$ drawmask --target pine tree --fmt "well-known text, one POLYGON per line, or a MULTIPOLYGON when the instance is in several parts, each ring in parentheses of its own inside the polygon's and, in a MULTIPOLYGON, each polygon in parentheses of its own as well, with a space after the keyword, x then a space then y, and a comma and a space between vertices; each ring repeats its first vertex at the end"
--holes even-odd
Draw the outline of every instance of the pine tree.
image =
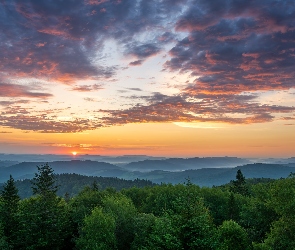
POLYGON ((55 183, 55 177, 53 171, 53 169, 46 163, 45 165, 37 166, 38 171, 39 172, 35 174, 35 176, 31 182, 33 186, 32 185, 33 194, 35 195, 39 195, 45 197, 55 197, 58 189, 58 187, 55 183))
POLYGON ((239 169, 237 172, 236 176, 236 180, 231 182, 233 183, 232 184, 231 191, 235 193, 238 193, 245 196, 249 195, 249 191, 246 185, 246 181, 244 175, 243 175, 241 170, 239 169))
POLYGON ((17 227, 16 213, 18 208, 18 204, 20 200, 20 198, 18 194, 18 190, 15 185, 15 181, 11 175, 8 181, 4 184, 4 187, 2 191, 1 190, 1 195, 3 204, 1 208, 0 215, 0 221, 2 221, 3 225, 3 229, 4 233, 7 238, 8 242, 10 243, 13 241, 14 235, 15 230, 17 227))
POLYGON ((52 169, 46 163, 45 165, 37 166, 39 172, 35 174, 35 177, 32 181, 32 188, 34 196, 24 200, 20 204, 18 215, 19 225, 16 249, 34 249, 51 250, 64 249, 63 247, 69 244, 68 239, 70 239, 72 232, 72 225, 70 221, 70 216, 67 208, 67 204, 62 198, 57 197, 56 193, 58 188, 55 184, 55 176, 52 169))

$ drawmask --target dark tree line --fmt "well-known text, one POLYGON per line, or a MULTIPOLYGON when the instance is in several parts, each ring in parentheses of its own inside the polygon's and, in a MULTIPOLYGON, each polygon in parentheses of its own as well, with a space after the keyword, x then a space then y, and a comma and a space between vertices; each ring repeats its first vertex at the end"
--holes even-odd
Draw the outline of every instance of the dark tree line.
MULTIPOLYGON (((62 197, 66 195, 66 194, 70 197, 76 196, 80 192, 82 191, 85 186, 90 186, 94 183, 97 183, 98 190, 103 190, 109 187, 114 187, 118 192, 124 188, 139 187, 139 188, 147 186, 152 186, 157 185, 148 180, 139 179, 131 180, 126 180, 114 177, 107 177, 87 176, 71 173, 73 174, 66 173, 64 174, 55 174, 55 182, 58 187, 56 194, 62 197)), ((22 199, 31 197, 33 195, 33 191, 31 187, 32 184, 30 179, 26 179, 22 180, 16 180, 15 185, 19 190, 18 194, 22 199)), ((0 191, 4 188, 0 186, 0 191)))
POLYGON ((47 164, 38 167, 34 178, 31 182, 33 196, 21 200, 12 175, 4 185, 0 199, 0 249, 24 249, 28 250, 41 249, 55 250, 62 249, 92 250, 99 249, 133 250, 142 249, 180 249, 245 250, 249 249, 260 250, 268 249, 285 250, 295 249, 295 178, 292 174, 289 178, 268 182, 249 184, 240 170, 237 172, 236 179, 229 184, 222 187, 202 188, 193 184, 189 180, 184 184, 175 185, 167 184, 152 186, 127 188, 119 191, 113 188, 100 189, 100 182, 94 182, 85 188, 73 197, 61 197, 57 195, 59 187, 52 169, 47 164))

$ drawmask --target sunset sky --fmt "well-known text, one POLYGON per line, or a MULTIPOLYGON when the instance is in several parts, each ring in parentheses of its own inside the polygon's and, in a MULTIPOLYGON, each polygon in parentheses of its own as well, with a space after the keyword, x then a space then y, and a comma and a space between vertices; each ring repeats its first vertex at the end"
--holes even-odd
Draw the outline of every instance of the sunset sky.
POLYGON ((83 0, 1 0, 0 5, 0 153, 70 154, 75 151, 79 154, 120 155, 124 154, 185 157, 200 156, 279 157, 295 157, 295 0, 289 0, 83 0))

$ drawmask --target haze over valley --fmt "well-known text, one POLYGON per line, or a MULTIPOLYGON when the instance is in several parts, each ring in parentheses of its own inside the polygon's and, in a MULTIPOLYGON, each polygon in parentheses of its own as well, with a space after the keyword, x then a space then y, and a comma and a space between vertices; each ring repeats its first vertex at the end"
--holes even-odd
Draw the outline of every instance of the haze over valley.
POLYGON ((188 177, 191 182, 200 186, 206 186, 221 185, 229 182, 234 179, 237 170, 241 169, 247 178, 270 178, 277 179, 283 177, 287 177, 291 172, 295 172, 295 158, 288 158, 250 159, 234 157, 209 157, 177 158, 155 157, 140 155, 129 155, 112 157, 108 156, 92 155, 78 155, 74 156, 60 155, 16 155, 2 154, 0 157, 0 183, 4 182, 8 179, 10 174, 16 179, 29 179, 33 178, 36 171, 36 167, 48 163, 52 168, 56 174, 72 173, 89 176, 114 177, 130 180, 140 179, 149 180, 155 183, 170 183, 175 184, 184 183, 188 177))

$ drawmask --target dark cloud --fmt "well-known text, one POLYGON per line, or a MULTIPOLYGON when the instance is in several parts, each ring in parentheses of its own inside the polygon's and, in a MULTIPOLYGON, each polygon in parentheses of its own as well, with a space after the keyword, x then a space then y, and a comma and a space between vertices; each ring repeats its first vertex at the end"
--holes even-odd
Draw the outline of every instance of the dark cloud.
POLYGON ((94 91, 103 89, 105 88, 101 85, 99 84, 96 84, 92 85, 77 85, 72 88, 73 91, 86 92, 94 91))
POLYGON ((161 49, 157 44, 153 43, 146 43, 148 44, 143 44, 139 45, 135 44, 128 44, 126 51, 126 55, 130 55, 135 57, 136 58, 140 59, 139 60, 131 62, 129 65, 134 66, 141 65, 145 59, 146 59, 157 54, 161 51, 161 49))
POLYGON ((133 107, 126 110, 107 110, 103 112, 109 113, 109 116, 103 119, 104 125, 113 125, 129 123, 160 122, 224 122, 234 124, 244 124, 268 122, 273 121, 276 117, 272 114, 281 113, 291 113, 295 111, 295 107, 291 107, 274 105, 262 105, 255 101, 256 96, 238 95, 209 95, 201 94, 198 96, 179 95, 171 96, 163 95, 159 93, 154 93, 154 95, 149 97, 140 96, 145 99, 150 104, 146 105, 137 104, 133 107))
MULTIPOLYGON (((141 58, 145 58, 155 54, 160 50, 158 44, 147 44, 130 46, 136 35, 155 25, 164 24, 173 14, 181 11, 180 4, 184 1, 137 1, 129 0, 119 1, 115 0, 105 1, 80 1, 30 0, 26 1, 16 0, 2 1, 0 8, 0 41, 1 57, 0 70, 15 76, 24 76, 54 79, 66 83, 72 83, 81 78, 112 77, 116 72, 117 68, 107 67, 101 62, 96 60, 97 55, 101 52, 107 39, 115 39, 129 45, 128 53, 141 58)), ((163 36, 167 39, 171 36, 167 33, 163 36)))
POLYGON ((157 38, 162 44, 168 43, 174 41, 178 40, 177 39, 177 37, 174 33, 168 32, 166 32, 164 33, 157 38))
POLYGON ((142 89, 140 88, 126 88, 133 91, 142 91, 142 89))
POLYGON ((31 102, 28 100, 16 100, 14 101, 0 101, 0 106, 7 106, 5 107, 10 106, 16 104, 27 104, 31 102))
MULTIPOLYGON (((45 132, 74 132, 97 128, 101 126, 137 122, 209 121, 235 123, 267 122, 277 119, 276 114, 284 115, 294 112, 294 107, 260 104, 258 100, 259 91, 278 90, 288 90, 295 87, 295 42, 295 5, 293 0, 263 0, 259 1, 245 0, 160 0, 82 0, 63 1, 59 0, 3 0, 0 7, 0 97, 11 98, 0 101, 1 109, 0 125, 8 127, 45 132), (20 84, 14 79, 25 78, 38 78, 70 85, 70 90, 86 92, 100 90, 103 86, 99 84, 89 85, 76 83, 82 80, 103 80, 107 82, 117 81, 115 77, 118 70, 127 69, 105 63, 104 47, 109 40, 115 41, 123 55, 132 60, 129 66, 140 66, 149 58, 163 52, 169 47, 169 56, 162 70, 190 74, 195 80, 179 86, 179 94, 172 96, 156 93, 150 96, 133 95, 128 97, 133 107, 126 110, 104 110, 107 116, 95 122, 83 119, 72 121, 57 121, 49 113, 33 115, 32 110, 23 108, 20 98, 31 98, 47 99, 53 95, 30 83, 20 84), (146 103, 134 103, 140 99, 146 103)), ((140 87, 126 89, 140 92, 141 88, 140 87)), ((90 97, 84 101, 93 101, 90 97)), ((122 93, 127 90, 117 90, 122 93)))
POLYGON ((133 61, 128 64, 131 66, 138 66, 143 65, 141 64, 145 61, 143 60, 135 60, 137 61, 133 61))
POLYGON ((30 86, 16 84, 4 83, 0 83, 0 97, 20 97, 39 98, 45 98, 52 97, 52 94, 39 92, 34 92, 34 89, 30 86))
POLYGON ((28 131, 34 131, 46 133, 72 133, 95 129, 101 126, 101 125, 95 123, 87 119, 76 119, 69 121, 60 121, 55 119, 52 117, 45 116, 47 114, 41 115, 19 114, 16 114, 8 116, 0 115, 0 125, 4 127, 13 128, 28 131))
POLYGON ((290 89, 295 87, 294 79, 295 75, 293 68, 295 63, 295 47, 294 43, 295 35, 294 29, 295 21, 295 6, 293 1, 215 1, 195 0, 179 20, 176 25, 176 30, 189 32, 188 36, 179 41, 170 51, 172 59, 167 61, 166 66, 169 70, 184 72, 190 72, 197 77, 195 81, 195 86, 189 89, 194 93, 241 93, 245 91, 274 90, 290 89))

